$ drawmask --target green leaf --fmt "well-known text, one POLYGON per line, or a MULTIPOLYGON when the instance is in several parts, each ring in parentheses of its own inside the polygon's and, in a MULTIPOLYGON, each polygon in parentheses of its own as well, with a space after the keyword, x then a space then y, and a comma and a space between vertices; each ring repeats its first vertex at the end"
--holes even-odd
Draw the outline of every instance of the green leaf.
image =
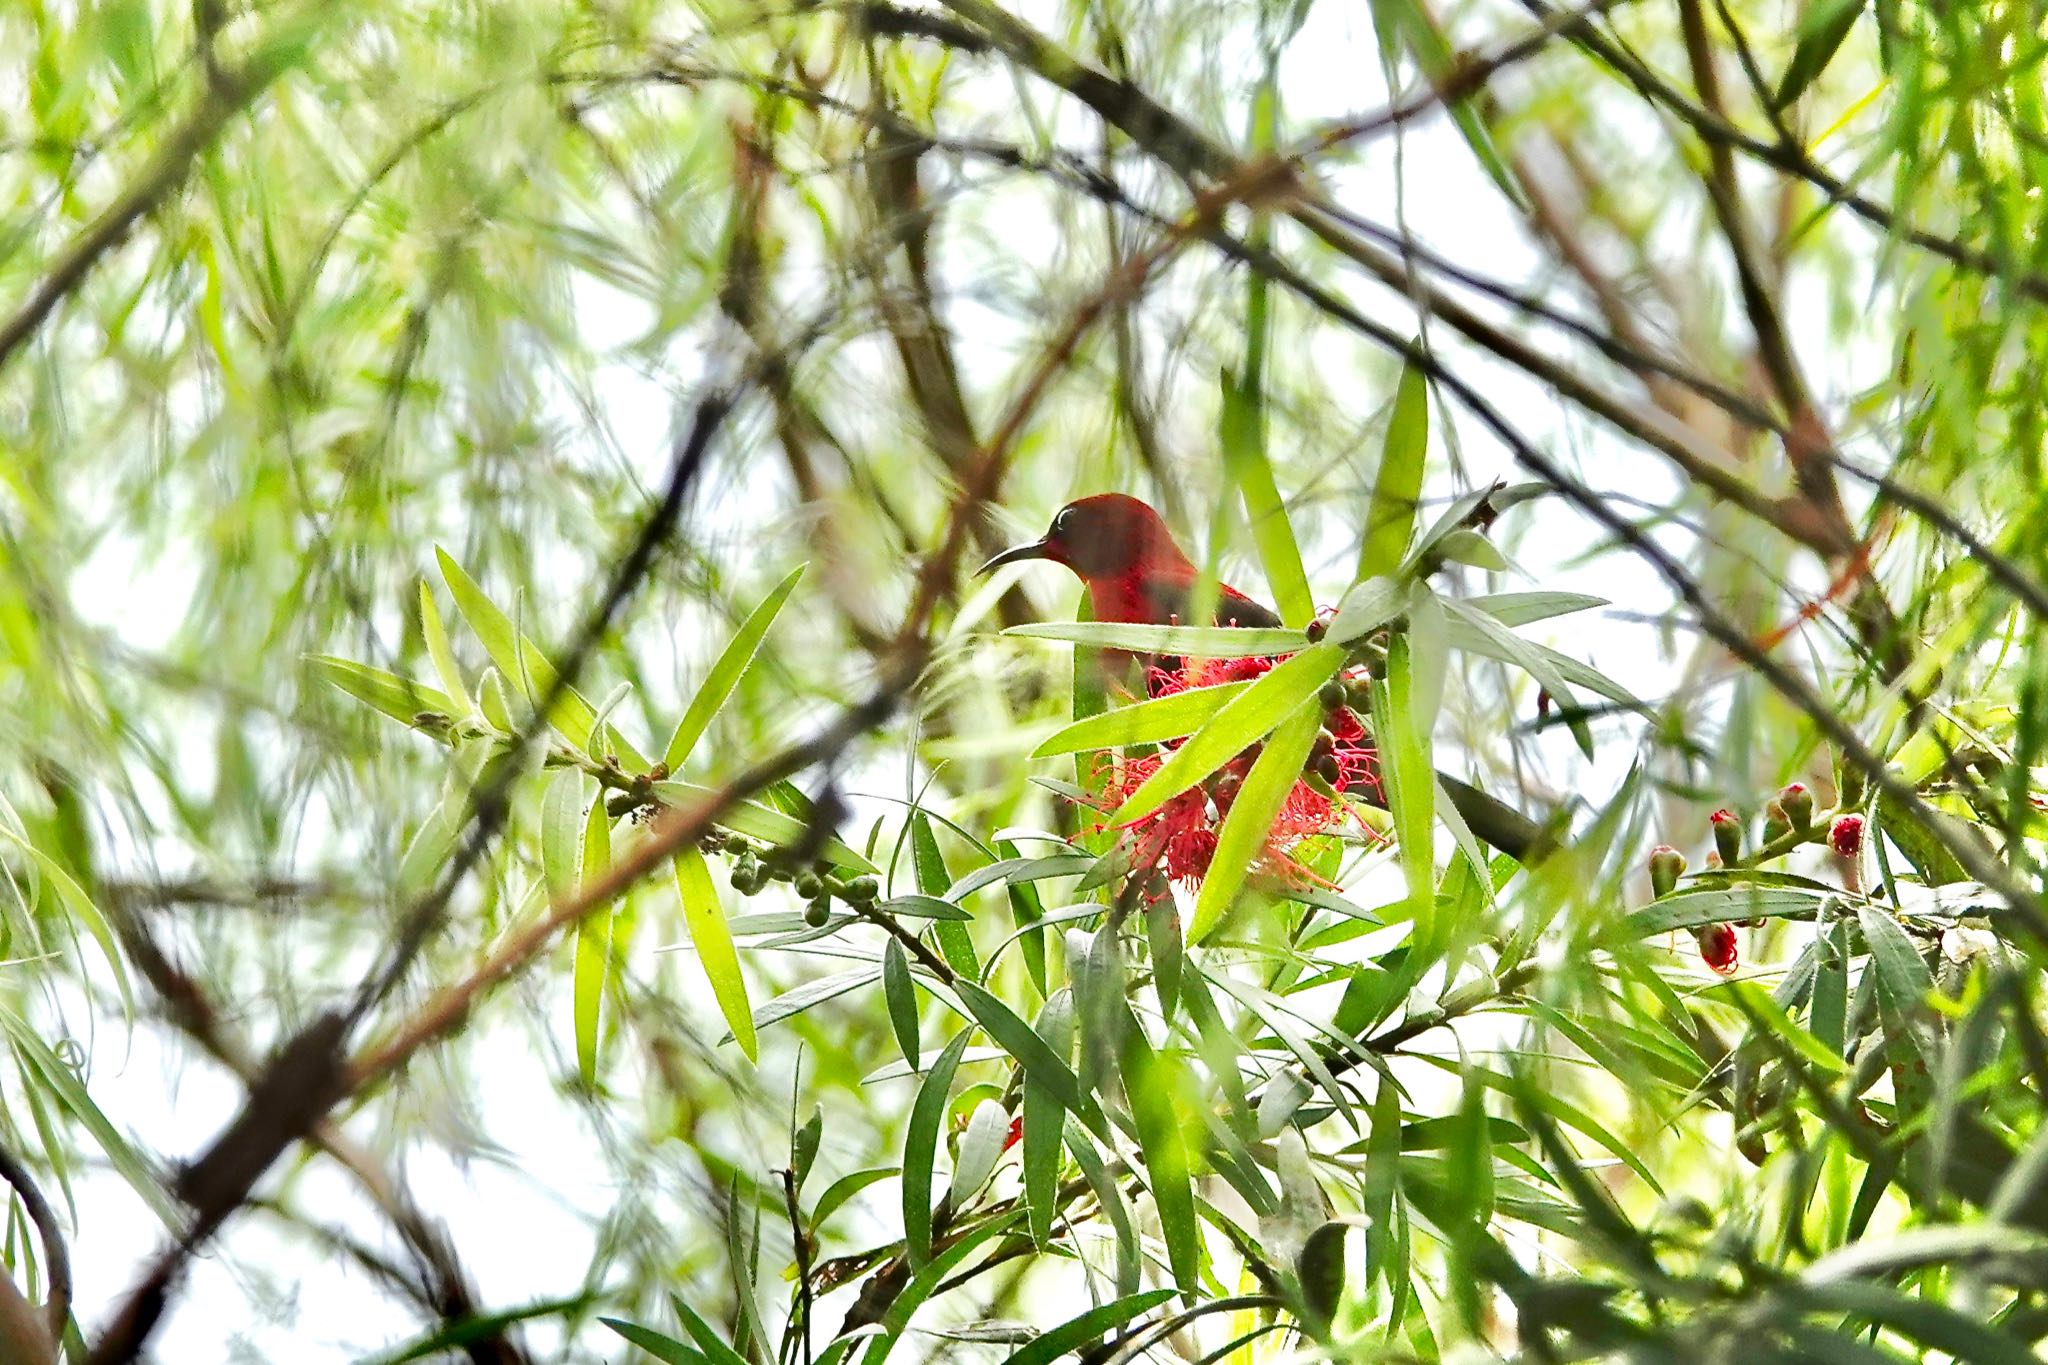
POLYGON ((599 1321, 645 1353, 668 1365, 710 1365, 710 1358, 693 1347, 642 1326, 614 1318, 600 1317, 599 1321))
POLYGON ((884 994, 892 1028, 903 1056, 913 1069, 918 1068, 921 1055, 918 1019, 919 1011, 907 957, 900 943, 893 936, 884 944, 882 977, 884 994))
MULTIPOLYGON (((807 830, 806 821, 749 800, 728 804, 715 823, 728 830, 777 845, 792 846, 802 842, 807 830)), ((705 787, 682 781, 670 780, 651 784, 655 795, 667 805, 682 807, 719 800, 722 794, 705 787)), ((827 837, 818 854, 839 867, 866 874, 875 874, 879 871, 869 860, 839 839, 827 837)))
POLYGON ((1317 1227, 1305 1241, 1297 1261, 1297 1273, 1310 1326, 1318 1332, 1326 1332, 1341 1302, 1345 1278, 1345 1243, 1348 1225, 1331 1220, 1317 1227))
MULTIPOLYGON (((1391 72, 1392 54, 1383 50, 1397 46, 1408 52, 1433 85, 1452 79, 1460 62, 1430 11, 1416 0, 1370 0, 1385 59, 1391 72)), ((1481 166, 1511 204, 1525 214, 1532 209, 1526 197, 1495 146, 1486 125, 1470 98, 1450 102, 1448 113, 1481 166)))
POLYGON ((932 1230, 934 1167, 943 1130, 953 1076, 973 1030, 963 1030, 940 1054, 918 1088, 907 1127, 901 1180, 903 1219, 908 1259, 913 1269, 923 1267, 932 1257, 932 1230))
POLYGON ((583 772, 574 768, 563 768, 550 780, 542 801, 540 838, 543 881, 552 900, 559 902, 573 895, 582 878, 582 845, 580 840, 584 811, 583 802, 586 782, 583 772))
POLYGON ((946 1197, 948 1203, 955 1207, 963 1206, 989 1178, 1001 1153, 1011 1119, 1001 1103, 993 1099, 983 1099, 975 1107, 957 1146, 954 1168, 946 1197))
POLYGON ((1773 101, 1774 109, 1783 109, 1798 99, 1826 69, 1865 8, 1865 0, 1817 0, 1802 13, 1798 27, 1796 45, 1773 101))
POLYGON ((891 1166, 864 1169, 850 1173, 833 1182, 820 1197, 812 1212, 811 1223, 813 1229, 822 1228, 835 1212, 862 1189, 897 1174, 899 1168, 891 1166))
MULTIPOLYGON (((1057 1185, 1065 1110, 1051 1084, 1027 1069, 1024 1076, 1022 1152, 1023 1184, 1029 1224, 1034 1241, 1042 1249, 1050 1245, 1053 1222, 1057 1211, 1057 1185)), ((1073 1053, 1073 1001, 1070 991, 1060 990, 1051 995, 1041 1008, 1033 1029, 1054 1057, 1063 1064, 1073 1053)))
POLYGON ((1125 1023, 1121 1062, 1125 1089, 1145 1162, 1145 1175, 1156 1206, 1173 1276, 1183 1296, 1192 1304, 1200 1293, 1201 1246, 1192 1181, 1194 1172, 1179 1120, 1183 1102, 1182 1071, 1175 1056, 1154 1051, 1136 1020, 1125 1023))
POLYGON ((1379 775, 1393 821, 1397 847, 1408 890, 1406 914, 1417 921, 1416 942, 1433 943, 1434 893, 1435 880, 1432 831, 1435 782, 1429 733, 1420 727, 1413 700, 1415 672, 1408 638, 1397 635, 1390 642, 1385 685, 1371 689, 1374 734, 1379 742, 1379 775))
POLYGON ((1793 888, 1758 885, 1740 885, 1719 889, 1675 892, 1627 915, 1616 926, 1615 933, 1628 938, 1641 938, 1678 929, 1694 928, 1708 923, 1816 914, 1824 897, 1822 893, 1793 888))
POLYGON ((98 907, 58 861, 23 837, 9 824, 0 822, 0 834, 20 848, 32 859, 69 914, 83 926, 95 942, 113 974, 122 1002, 124 1016, 133 1022, 133 998, 125 965, 110 927, 98 907))
POLYGON ((1201 726, 1223 706, 1251 685, 1247 682, 1233 682, 1214 686, 1194 688, 1096 714, 1062 728, 1037 746, 1030 756, 1034 758, 1160 741, 1185 736, 1201 726))
MULTIPOLYGON (((527 700, 536 704, 558 686, 557 671, 532 641, 519 635, 505 615, 445 550, 435 550, 445 581, 463 617, 505 677, 514 683, 527 679, 535 694, 527 700)), ((596 716, 593 706, 572 687, 561 686, 548 713, 548 722, 579 750, 588 748, 596 716)), ((618 737, 619 759, 633 770, 644 771, 649 764, 622 735, 618 737)))
POLYGON ((387 716, 410 726, 421 713, 436 713, 451 717, 467 714, 470 709, 466 699, 459 704, 444 693, 379 669, 334 656, 310 655, 305 659, 314 670, 336 686, 387 716))
POLYGON ((722 1338, 698 1313, 676 1296, 671 1295, 671 1301, 685 1328, 714 1365, 749 1365, 745 1358, 722 1338))
MULTIPOLYGON (((1580 708, 1576 696, 1560 670, 1531 642, 1524 640, 1493 617, 1456 601, 1449 601, 1444 604, 1451 619, 1461 622, 1485 637, 1497 653, 1528 673, 1549 693, 1553 701, 1569 713, 1580 708)), ((1570 721, 1571 731, 1582 752, 1589 758, 1594 754, 1590 730, 1582 718, 1570 721)))
POLYGON ((674 731, 665 752, 664 762, 671 773, 679 772, 702 734, 749 669, 770 627, 808 566, 800 565, 788 574, 746 618, 706 675, 674 731))
POLYGON ((965 922, 973 920, 973 913, 936 896, 917 894, 904 894, 879 903, 877 909, 892 915, 934 920, 965 922))
POLYGON ((1208 659, 1228 659, 1285 655, 1303 650, 1308 643, 1302 631, 1272 628, 1171 626, 1091 622, 1050 622, 1019 625, 1004 630, 1003 635, 1071 642, 1090 647, 1208 659))
MULTIPOLYGON (((612 907, 609 903, 589 909, 577 922, 573 960, 573 1014, 579 1074, 586 1086, 595 1086, 601 1029, 601 1002, 610 964, 612 907)), ((587 882, 597 880, 610 864, 609 817, 602 801, 594 801, 589 810, 583 837, 582 878, 587 882)))
POLYGON ((1299 704, 1271 735, 1247 774, 1218 832, 1216 847, 1199 893, 1188 933, 1189 942, 1200 942, 1223 918, 1241 890, 1252 865, 1263 853, 1275 818, 1301 776, 1323 716, 1320 706, 1313 697, 1299 704))
POLYGON ((1623 686, 1579 661, 1519 636, 1510 636, 1518 642, 1511 651, 1503 646, 1495 634, 1454 616, 1447 623, 1448 646, 1462 652, 1472 653, 1521 666, 1525 657, 1533 654, 1568 683, 1634 709, 1645 709, 1645 704, 1623 686))
MULTIPOLYGON (((911 1318, 942 1282, 965 1260, 990 1239, 1007 1233, 1019 1215, 1014 1213, 991 1218, 960 1234, 958 1239, 936 1254, 920 1269, 913 1274, 904 1288, 892 1301, 883 1319, 881 1334, 875 1337, 862 1359, 862 1365, 883 1365, 906 1329, 911 1318)), ((830 1365, 822 1356, 818 1365, 830 1365)))
POLYGON ((1837 1281, 1818 1284, 1800 1284, 1795 1291, 1789 1289, 1786 1295, 1810 1311, 1853 1315, 1880 1324, 1915 1341, 1973 1365, 2038 1365, 2039 1358, 2027 1345, 1955 1309, 1928 1298, 1908 1295, 1888 1285, 1849 1281, 1837 1281))
POLYGON ((1261 384, 1256 365, 1248 364, 1243 380, 1223 379, 1221 442, 1226 470, 1243 500, 1253 536, 1282 621, 1297 628, 1305 626, 1316 610, 1296 540, 1266 452, 1261 384))
POLYGON ((449 791, 422 822, 409 844, 401 860, 397 876, 397 889, 401 899, 410 899, 425 893, 432 884, 435 876, 452 851, 461 828, 468 797, 459 791, 449 791))
POLYGON ((1174 1289, 1155 1289, 1128 1296, 1094 1308, 1042 1333, 1008 1358, 1005 1365, 1048 1365, 1067 1354, 1096 1341, 1110 1331, 1174 1297, 1174 1289))
MULTIPOLYGON (((917 884, 922 894, 936 899, 944 895, 952 881, 930 821, 922 809, 912 812, 910 827, 913 862, 917 884)), ((980 967, 972 939, 963 924, 956 919, 944 918, 937 923, 935 934, 942 954, 953 971, 971 979, 980 975, 980 967)))
POLYGON ((750 1062, 758 1061, 756 1027, 764 1022, 753 1014, 730 929, 703 853, 692 847, 684 847, 674 857, 674 872, 687 926, 700 963, 732 1036, 750 1062))
POLYGON ((1405 364, 1398 383, 1372 494, 1358 572, 1360 581, 1393 573, 1399 566, 1413 530, 1425 468, 1428 432, 1427 382, 1425 373, 1412 362, 1405 364))
MULTIPOLYGON (((25 1082, 32 1075, 43 1093, 53 1097, 93 1138, 112 1166, 169 1229, 178 1229, 185 1223, 185 1211, 172 1200, 137 1152, 97 1106, 76 1071, 53 1052, 38 1030, 10 1009, 0 1006, 0 1027, 12 1045, 25 1082)), ((24 1088, 34 1093, 38 1087, 30 1084, 24 1088)))
POLYGON ((1342 646, 1325 641, 1281 662, 1218 710, 1205 725, 1165 759, 1161 766, 1128 798, 1108 822, 1119 825, 1138 820, 1156 810, 1168 800, 1211 774, 1280 724, 1340 669, 1346 654, 1342 646))
POLYGON ((973 1017, 992 1039, 1022 1066, 1028 1078, 1048 1088, 1055 1097, 1101 1137, 1108 1138, 1109 1128, 1095 1101, 1086 1094, 1074 1072, 1037 1032, 992 994, 970 980, 955 981, 954 990, 973 1017))
POLYGON ((457 716, 467 713, 471 708, 463 679, 457 663, 439 610, 427 581, 423 577, 419 585, 421 627, 423 639, 442 685, 451 703, 459 705, 461 709, 452 713, 457 716))
POLYGON ((1515 627, 1609 605, 1609 599, 1584 594, 1550 591, 1530 591, 1478 595, 1460 600, 1465 607, 1484 612, 1505 626, 1515 627))
MULTIPOLYGON (((813 980, 770 1000, 754 1012, 751 1022, 757 1032, 839 996, 876 982, 880 976, 879 968, 862 967, 813 980)), ((736 1032, 729 1032, 720 1039, 721 1043, 736 1039, 736 1032)))

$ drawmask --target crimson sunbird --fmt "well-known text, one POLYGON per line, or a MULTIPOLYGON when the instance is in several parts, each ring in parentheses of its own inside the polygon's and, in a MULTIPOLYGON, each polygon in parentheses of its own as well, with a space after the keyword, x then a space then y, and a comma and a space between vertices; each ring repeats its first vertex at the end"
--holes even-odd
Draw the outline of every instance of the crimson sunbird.
MULTIPOLYGON (((1144 501, 1124 494, 1104 493, 1078 499, 1060 510, 1043 538, 1001 551, 979 569, 980 575, 1014 562, 1043 558, 1067 566, 1087 585, 1094 620, 1135 624, 1189 624, 1185 614, 1199 570, 1180 548, 1160 515, 1144 501)), ((1520 861, 1527 861, 1547 843, 1538 827, 1521 813, 1481 791, 1440 772, 1439 783, 1474 835, 1520 861)), ((1213 621, 1215 625, 1276 628, 1283 625, 1277 613, 1232 587, 1219 583, 1213 621)))

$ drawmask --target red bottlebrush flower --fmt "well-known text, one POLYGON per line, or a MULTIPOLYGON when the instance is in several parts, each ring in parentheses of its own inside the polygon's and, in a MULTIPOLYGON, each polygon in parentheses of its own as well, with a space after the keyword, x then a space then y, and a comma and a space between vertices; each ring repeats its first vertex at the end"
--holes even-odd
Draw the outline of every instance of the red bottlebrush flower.
POLYGON ((1701 926, 1695 933, 1702 959, 1708 967, 1721 976, 1731 975, 1738 969, 1739 959, 1737 936, 1734 927, 1724 921, 1701 926))
POLYGON ((1857 814, 1846 814, 1837 817, 1830 828, 1829 837, 1830 846, 1837 855, 1843 858, 1855 858, 1862 853, 1864 838, 1864 818, 1857 814))
MULTIPOLYGON (((1202 882, 1215 855, 1218 828, 1231 809, 1260 747, 1255 746, 1230 760, 1207 784, 1177 795, 1126 829, 1127 844, 1134 869, 1162 866, 1169 878, 1189 888, 1202 882)), ((1254 867, 1295 882, 1312 877, 1290 854, 1296 843, 1357 818, 1347 805, 1320 792, 1305 779, 1296 781, 1272 823, 1254 867)), ((1308 768, 1337 793, 1359 788, 1378 792, 1377 757, 1363 724, 1347 708, 1331 712, 1331 729, 1319 739, 1318 761, 1308 768)), ((1272 668, 1270 657, 1154 665, 1148 677, 1147 693, 1157 698, 1195 687, 1256 678, 1272 668)), ((1124 759, 1104 757, 1101 764, 1104 809, 1114 809, 1157 771, 1163 759, 1157 754, 1124 759)))

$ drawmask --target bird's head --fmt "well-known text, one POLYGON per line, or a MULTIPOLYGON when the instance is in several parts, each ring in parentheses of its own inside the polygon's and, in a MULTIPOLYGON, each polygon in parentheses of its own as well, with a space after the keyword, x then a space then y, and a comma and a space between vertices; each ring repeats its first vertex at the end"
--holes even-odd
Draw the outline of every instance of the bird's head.
POLYGON ((984 575, 1003 565, 1033 559, 1047 559, 1067 566, 1084 579, 1115 578, 1136 569, 1191 567, 1159 514, 1145 502, 1125 494, 1105 493, 1079 499, 1063 507, 1042 539, 1002 550, 979 569, 984 575))

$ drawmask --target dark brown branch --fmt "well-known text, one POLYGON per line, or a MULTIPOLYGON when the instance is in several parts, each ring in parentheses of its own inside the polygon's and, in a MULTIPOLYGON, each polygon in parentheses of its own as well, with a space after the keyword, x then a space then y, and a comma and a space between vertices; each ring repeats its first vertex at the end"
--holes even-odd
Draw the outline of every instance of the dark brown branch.
POLYGON ((73 1291, 71 1270, 66 1242, 54 1210, 48 1203, 31 1174, 10 1149, 0 1143, 0 1179, 12 1188, 37 1232, 43 1249, 43 1272, 47 1285, 44 1314, 52 1340, 62 1340, 68 1320, 73 1291))

